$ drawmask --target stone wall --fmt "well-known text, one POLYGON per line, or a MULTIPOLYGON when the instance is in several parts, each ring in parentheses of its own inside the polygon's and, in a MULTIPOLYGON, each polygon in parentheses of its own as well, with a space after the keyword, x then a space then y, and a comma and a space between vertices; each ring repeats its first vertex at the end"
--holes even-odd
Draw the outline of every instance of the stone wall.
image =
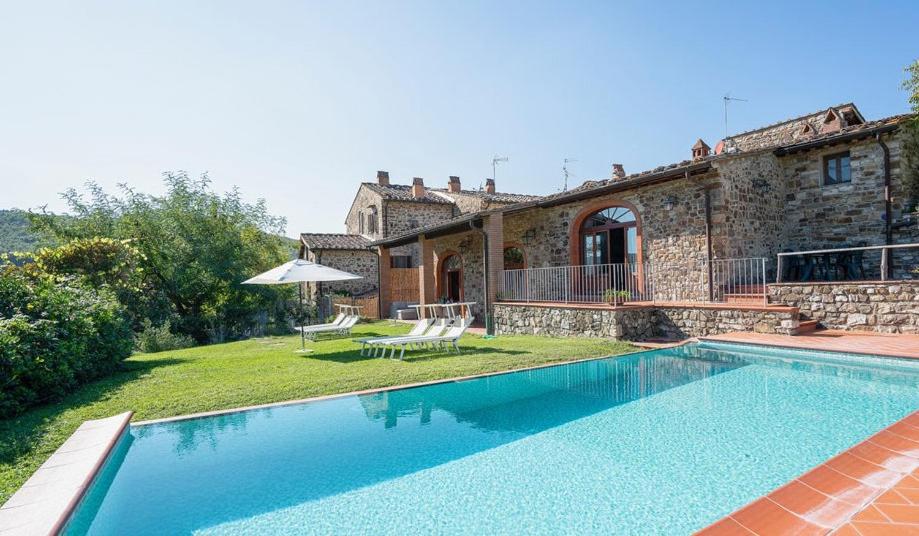
POLYGON ((801 283, 769 285, 770 302, 798 307, 803 319, 818 320, 825 328, 893 333, 919 333, 919 281, 898 281, 892 282, 858 283, 801 283))
POLYGON ((377 229, 381 230, 374 238, 382 238, 383 224, 383 201, 381 196, 363 185, 362 184, 359 188, 345 221, 346 233, 351 234, 360 234, 360 218, 365 216, 367 210, 372 206, 377 206, 377 229))
POLYGON ((583 308, 545 307, 495 304, 495 328, 497 334, 517 334, 540 335, 559 337, 592 337, 631 340, 645 339, 655 337, 652 308, 643 307, 594 309, 583 308))
MULTIPOLYGON (((374 251, 348 250, 324 250, 318 252, 310 250, 307 254, 307 260, 362 276, 361 280, 356 280, 333 282, 325 282, 321 284, 323 294, 340 290, 350 292, 355 295, 360 295, 374 291, 378 288, 378 256, 374 251)), ((308 295, 311 299, 315 299, 318 288, 317 283, 308 283, 308 295)))
MULTIPOLYGON (((691 180, 681 179, 616 194, 600 196, 586 200, 548 208, 534 208, 519 213, 505 215, 504 239, 506 244, 519 244, 525 255, 528 268, 553 267, 583 264, 581 258, 571 259, 570 244, 571 231, 579 215, 609 206, 620 206, 624 203, 635 207, 640 224, 641 242, 641 258, 645 261, 654 261, 658 267, 673 266, 670 270, 660 269, 655 280, 655 289, 661 299, 701 299, 706 293, 704 262, 706 250, 704 189, 718 185, 716 174, 695 178, 691 180), (528 230, 532 238, 527 245, 524 239, 528 230)), ((713 250, 717 256, 724 248, 724 237, 728 232, 719 190, 713 192, 713 219, 722 223, 713 226, 713 250)))
POLYGON ((616 308, 600 307, 594 308, 562 306, 546 306, 495 304, 495 324, 498 334, 530 334, 563 337, 575 336, 616 338, 627 340, 640 340, 658 337, 677 338, 697 337, 737 331, 749 331, 788 334, 797 326, 797 312, 786 308, 759 309, 718 308, 701 306, 697 307, 622 307, 616 308))
POLYGON ((448 221, 454 217, 454 206, 449 204, 424 203, 405 201, 398 201, 388 200, 384 211, 386 237, 395 237, 431 225, 448 221))
POLYGON ((717 234, 723 245, 716 253, 716 258, 740 258, 763 257, 772 261, 782 246, 782 231, 785 223, 784 206, 786 196, 783 173, 778 160, 772 153, 760 153, 723 160, 715 164, 721 176, 721 191, 713 191, 713 226, 717 226, 717 234))

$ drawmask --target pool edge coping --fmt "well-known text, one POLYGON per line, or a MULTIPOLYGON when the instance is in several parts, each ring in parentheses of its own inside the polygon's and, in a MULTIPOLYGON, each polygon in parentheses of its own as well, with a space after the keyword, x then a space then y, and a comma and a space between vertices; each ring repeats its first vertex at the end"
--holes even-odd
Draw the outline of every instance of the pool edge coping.
MULTIPOLYGON (((767 536, 790 533, 834 534, 857 521, 861 513, 877 506, 882 498, 910 478, 919 479, 919 457, 902 450, 919 443, 919 409, 914 411, 764 494, 752 500, 695 532, 692 536, 715 536, 721 534, 749 534, 759 536, 767 536), (869 460, 853 452, 868 445, 889 452, 885 461, 869 460), (805 495, 822 497, 818 506, 807 508, 805 512, 796 512, 804 505, 795 501, 796 497, 806 503, 805 495), (835 491, 820 472, 829 473, 830 478, 838 482, 852 482, 835 491), (853 458, 862 471, 875 470, 875 474, 859 474, 858 468, 841 460, 848 457, 853 458), (900 450, 893 449, 889 439, 884 439, 888 434, 894 436, 894 441, 907 442, 900 450), (912 429, 910 438, 891 430, 904 428, 912 429), (877 468, 888 474, 886 484, 880 483, 877 468), (860 501, 848 495, 857 492, 865 494, 860 501), (893 468, 898 464, 912 464, 903 470, 893 468), (822 514, 833 518, 818 521, 816 517, 822 514), (827 513, 828 505, 833 507, 833 514, 827 513)), ((884 525, 915 528, 916 524, 891 521, 880 522, 884 525)))
POLYGON ((0 520, 5 512, 12 512, 7 518, 25 517, 28 521, 13 524, 7 528, 0 528, 4 535, 33 534, 37 531, 49 535, 60 534, 85 496, 121 438, 126 434, 134 411, 127 411, 109 417, 84 421, 9 498, 0 508, 0 520), (62 468, 88 464, 87 470, 68 471, 62 468), (90 436, 91 444, 86 447, 80 444, 86 441, 85 434, 90 436), (33 488, 40 488, 35 497, 29 497, 33 488), (54 475, 62 470, 64 475, 54 475))

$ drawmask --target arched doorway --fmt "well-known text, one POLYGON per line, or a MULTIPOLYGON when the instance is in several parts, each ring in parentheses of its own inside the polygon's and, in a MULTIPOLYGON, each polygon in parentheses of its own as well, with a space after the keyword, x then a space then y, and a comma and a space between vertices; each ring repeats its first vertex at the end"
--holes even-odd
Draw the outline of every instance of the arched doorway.
POLYGON ((584 265, 621 264, 634 264, 640 260, 638 224, 635 212, 631 208, 617 205, 605 207, 591 212, 582 217, 578 232, 578 242, 581 257, 574 261, 584 265))
POLYGON ((441 297, 450 302, 460 302, 463 298, 463 284, 462 259, 459 254, 451 253, 446 256, 441 263, 440 272, 440 293, 441 297))

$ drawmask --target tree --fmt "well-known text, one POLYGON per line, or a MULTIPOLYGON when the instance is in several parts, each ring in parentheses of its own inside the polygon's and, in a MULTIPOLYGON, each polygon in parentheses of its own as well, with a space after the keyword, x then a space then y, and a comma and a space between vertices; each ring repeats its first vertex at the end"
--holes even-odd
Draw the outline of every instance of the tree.
MULTIPOLYGON (((64 220, 34 213, 30 217, 34 227, 64 243, 74 240, 101 237, 129 241, 139 253, 138 264, 143 273, 143 287, 167 300, 176 318, 175 326, 178 331, 190 335, 200 342, 221 340, 242 335, 259 312, 274 309, 279 300, 290 295, 290 288, 241 287, 240 282, 253 275, 288 260, 288 249, 282 236, 285 219, 271 216, 263 199, 253 204, 244 203, 237 188, 222 195, 215 194, 206 175, 194 180, 183 172, 163 174, 167 192, 161 196, 146 195, 121 184, 121 195, 109 195, 94 183, 87 184, 88 196, 72 189, 63 194, 74 217, 64 220)), ((156 324, 166 320, 154 318, 156 324)))
POLYGON ((903 154, 906 162, 904 178, 909 198, 908 207, 915 211, 919 202, 919 60, 916 60, 905 69, 907 76, 903 83, 903 87, 908 93, 908 100, 914 115, 904 123, 904 135, 903 154))

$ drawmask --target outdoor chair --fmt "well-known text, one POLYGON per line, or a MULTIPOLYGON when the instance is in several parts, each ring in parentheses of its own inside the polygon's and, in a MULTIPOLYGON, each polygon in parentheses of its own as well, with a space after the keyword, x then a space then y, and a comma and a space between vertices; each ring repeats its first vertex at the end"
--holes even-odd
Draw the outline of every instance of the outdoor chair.
POLYGON ((340 324, 325 325, 317 326, 309 326, 302 328, 303 333, 305 337, 311 340, 315 340, 323 335, 334 336, 345 336, 350 335, 352 327, 360 320, 360 315, 347 315, 340 324))
POLYGON ((407 335, 381 338, 370 343, 373 357, 384 356, 388 345, 395 344, 404 341, 408 341, 411 346, 421 347, 426 346, 429 340, 442 336, 454 323, 453 319, 445 318, 438 318, 433 322, 428 330, 418 336, 409 336, 407 335))
POLYGON ((305 326, 299 326, 295 329, 302 330, 305 332, 310 330, 321 329, 340 325, 345 319, 346 315, 343 313, 339 313, 336 317, 331 323, 317 324, 305 326))
POLYGON ((415 338, 407 338, 395 339, 380 343, 383 347, 383 354, 384 356, 387 348, 391 348, 390 358, 393 358, 397 347, 401 348, 399 359, 404 359, 405 348, 421 343, 435 345, 448 350, 452 347, 458 353, 462 353, 457 343, 472 322, 472 317, 462 319, 455 325, 449 328, 445 334, 440 336, 426 336, 415 338))
MULTIPOLYGON (((415 337, 422 336, 431 326, 435 320, 434 318, 426 318, 418 320, 408 334, 403 337, 415 337)), ((364 355, 369 346, 371 348, 378 341, 385 340, 392 337, 370 337, 366 338, 357 339, 354 341, 361 344, 360 355, 364 355)))

